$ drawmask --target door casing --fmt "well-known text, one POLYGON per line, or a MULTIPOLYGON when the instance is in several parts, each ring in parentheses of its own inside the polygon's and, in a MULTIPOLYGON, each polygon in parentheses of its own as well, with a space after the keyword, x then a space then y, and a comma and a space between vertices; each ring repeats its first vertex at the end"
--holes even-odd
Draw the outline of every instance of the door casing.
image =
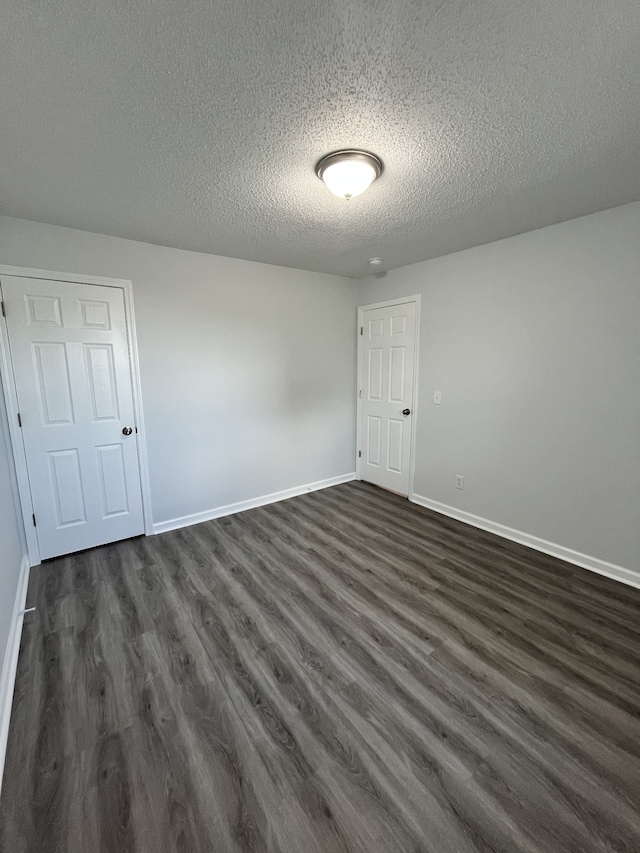
MULTIPOLYGON (((131 281, 4 265, 0 265, 0 276, 12 276, 120 288, 123 292, 127 331, 127 344, 130 364, 135 418, 138 431, 137 442, 145 535, 153 535, 153 529, 149 477, 136 332, 131 281)), ((18 420, 18 400, 9 345, 6 319, 0 316, 0 375, 4 392, 12 454, 15 466, 18 493, 17 497, 23 523, 30 567, 41 563, 40 552, 36 532, 32 521, 33 507, 28 475, 26 455, 18 420)))
POLYGON ((413 400, 411 406, 412 413, 409 474, 409 489, 408 499, 412 500, 414 493, 414 484, 416 449, 416 430, 418 411, 418 382, 419 360, 420 324, 420 294, 365 305, 358 308, 357 344, 357 378, 356 401, 357 405, 356 424, 356 458, 355 462, 356 474, 356 479, 361 480, 361 417, 362 413, 361 396, 363 384, 362 379, 362 337, 361 332, 364 322, 364 312, 369 310, 401 305, 409 303, 415 303, 416 311, 416 321, 413 384, 413 400))

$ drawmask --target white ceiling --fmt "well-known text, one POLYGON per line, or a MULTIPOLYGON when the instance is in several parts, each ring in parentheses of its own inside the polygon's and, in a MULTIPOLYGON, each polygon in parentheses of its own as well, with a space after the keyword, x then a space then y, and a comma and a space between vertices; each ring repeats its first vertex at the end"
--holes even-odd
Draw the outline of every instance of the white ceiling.
POLYGON ((386 269, 444 254, 640 198, 640 2, 634 0, 255 0, 4 0, 0 41, 0 213, 166 245, 351 276, 368 275, 367 258, 382 255, 386 269), (365 147, 383 158, 386 171, 365 195, 348 202, 333 197, 313 174, 321 155, 339 147, 365 147))

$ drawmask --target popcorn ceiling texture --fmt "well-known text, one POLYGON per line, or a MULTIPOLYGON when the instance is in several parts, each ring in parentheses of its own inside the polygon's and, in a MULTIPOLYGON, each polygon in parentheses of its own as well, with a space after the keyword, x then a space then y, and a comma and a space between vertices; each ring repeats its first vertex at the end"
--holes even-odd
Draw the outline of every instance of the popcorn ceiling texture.
POLYGON ((0 155, 0 213, 176 247, 350 276, 369 275, 368 257, 383 256, 385 269, 423 260, 640 198, 640 3, 636 0, 386 0, 108 0, 4 0, 0 52, 0 155), (366 194, 347 203, 332 196, 314 175, 314 164, 323 154, 340 147, 364 147, 381 155, 387 170, 366 194))

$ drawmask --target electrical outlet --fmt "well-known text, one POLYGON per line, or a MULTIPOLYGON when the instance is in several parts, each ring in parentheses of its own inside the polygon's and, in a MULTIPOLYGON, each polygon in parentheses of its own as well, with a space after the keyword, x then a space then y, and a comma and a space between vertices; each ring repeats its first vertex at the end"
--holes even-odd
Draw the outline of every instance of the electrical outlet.
POLYGON ((456 475, 455 478, 455 485, 456 489, 463 490, 464 486, 464 476, 462 475, 456 475))
POLYGON ((441 404, 441 391, 439 390, 434 390, 433 401, 433 403, 438 405, 441 404))

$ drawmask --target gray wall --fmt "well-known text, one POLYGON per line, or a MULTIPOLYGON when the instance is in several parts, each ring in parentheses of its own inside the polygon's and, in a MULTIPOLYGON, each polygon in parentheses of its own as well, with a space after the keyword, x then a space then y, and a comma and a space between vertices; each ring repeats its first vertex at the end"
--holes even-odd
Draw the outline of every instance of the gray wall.
POLYGON ((0 218, 0 263, 133 279, 152 484, 154 521, 162 521, 352 471, 354 451, 354 305, 421 292, 422 313, 416 493, 589 555, 637 570, 640 565, 640 334, 640 204, 632 204, 392 272, 357 284, 333 277, 169 249, 8 218, 0 218), (454 474, 465 474, 465 491, 454 490, 454 474), (430 403, 435 387, 442 390, 442 406, 430 403))
POLYGON ((0 263, 67 272, 133 279, 154 520, 158 523, 354 471, 355 365, 355 320, 356 288, 352 281, 326 275, 177 250, 31 222, 0 217, 0 263))
POLYGON ((631 570, 640 569, 640 204, 632 204, 391 272, 384 278, 362 280, 359 289, 359 305, 417 293, 422 294, 422 309, 415 493, 631 570), (465 475, 465 491, 454 489, 454 474, 465 475), (442 390, 442 405, 432 405, 434 388, 442 390))
POLYGON ((13 462, 9 450, 8 429, 2 389, 0 384, 0 672, 2 668, 9 637, 10 625, 17 593, 19 574, 23 556, 27 552, 22 537, 22 533, 15 509, 13 488, 15 483, 15 474, 13 470, 13 462))

